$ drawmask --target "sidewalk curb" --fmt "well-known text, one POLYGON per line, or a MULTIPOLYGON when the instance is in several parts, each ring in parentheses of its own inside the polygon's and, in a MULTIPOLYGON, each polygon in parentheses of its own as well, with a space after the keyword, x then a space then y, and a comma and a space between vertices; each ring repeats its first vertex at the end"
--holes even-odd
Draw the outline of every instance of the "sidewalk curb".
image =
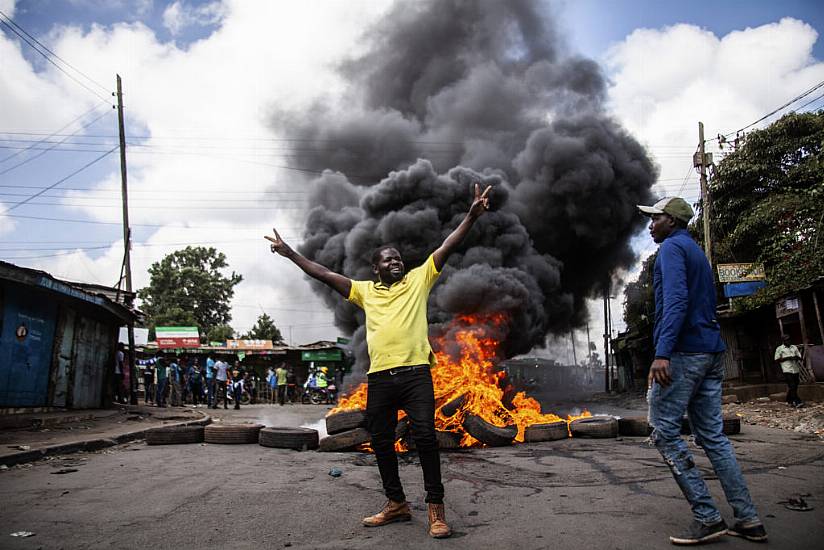
MULTIPOLYGON (((100 438, 57 444, 35 449, 0 456, 0 465, 12 466, 37 461, 48 456, 70 454, 83 451, 90 452, 145 438, 145 433, 150 430, 162 426, 153 426, 130 432, 123 433, 111 438, 100 438)), ((211 416, 205 414, 201 419, 161 425, 164 427, 198 425, 206 426, 212 422, 211 416)))

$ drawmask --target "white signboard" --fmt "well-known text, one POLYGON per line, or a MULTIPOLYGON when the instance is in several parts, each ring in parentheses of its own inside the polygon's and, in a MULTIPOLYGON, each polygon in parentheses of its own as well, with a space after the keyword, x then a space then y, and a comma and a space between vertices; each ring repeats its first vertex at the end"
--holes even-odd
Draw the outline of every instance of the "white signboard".
MULTIPOLYGON (((148 341, 148 336, 149 330, 146 328, 134 328, 134 334, 135 346, 145 346, 148 341)), ((128 332, 127 327, 120 327, 119 336, 119 342, 128 345, 128 332)))

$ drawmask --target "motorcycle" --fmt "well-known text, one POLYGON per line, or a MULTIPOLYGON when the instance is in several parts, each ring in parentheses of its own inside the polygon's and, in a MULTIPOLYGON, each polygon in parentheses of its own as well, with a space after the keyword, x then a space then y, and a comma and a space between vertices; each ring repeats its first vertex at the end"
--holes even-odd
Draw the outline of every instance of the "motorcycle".
POLYGON ((331 404, 336 401, 336 388, 334 385, 330 385, 325 388, 314 387, 306 385, 303 393, 301 397, 301 403, 306 404, 310 403, 312 404, 319 405, 324 403, 331 404))
MULTIPOLYGON (((240 405, 247 405, 251 404, 251 395, 246 384, 243 384, 240 400, 240 405)), ((234 390, 231 383, 227 389, 227 403, 230 404, 234 403, 235 399, 234 390)))

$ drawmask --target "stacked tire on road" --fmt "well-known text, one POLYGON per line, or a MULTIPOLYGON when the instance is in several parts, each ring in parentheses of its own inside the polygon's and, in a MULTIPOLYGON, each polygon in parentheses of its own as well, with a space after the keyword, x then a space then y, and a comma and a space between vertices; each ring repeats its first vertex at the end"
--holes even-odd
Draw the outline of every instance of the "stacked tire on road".
POLYGON ((283 448, 301 451, 317 449, 319 444, 319 435, 317 430, 306 428, 276 427, 270 427, 268 428, 262 428, 259 432, 259 438, 258 442, 262 446, 273 448, 283 448))
POLYGON ((259 439, 259 433, 264 426, 260 424, 213 424, 208 426, 204 430, 204 439, 206 443, 221 444, 245 444, 258 443, 259 439))
POLYGON ((596 416, 576 419, 570 422, 570 431, 573 438, 614 438, 618 436, 619 431, 617 418, 609 416, 596 416))
POLYGON ((368 431, 362 427, 353 429, 330 435, 320 440, 318 450, 322 452, 331 452, 352 450, 359 445, 370 442, 370 436, 368 431))
POLYGON ((154 428, 146 432, 146 444, 151 445, 184 444, 200 443, 204 441, 204 427, 199 425, 193 425, 191 426, 171 426, 154 428))
POLYGON ((325 419, 328 436, 319 441, 318 451, 325 452, 347 451, 370 441, 369 433, 366 429, 366 418, 365 411, 359 409, 339 412, 328 416, 325 419))
POLYGON ((326 417, 326 423, 327 433, 331 435, 358 428, 366 428, 366 418, 365 411, 361 410, 349 410, 336 413, 326 417))
POLYGON ((524 441, 528 443, 535 442, 552 441, 566 439, 569 437, 568 425, 566 421, 561 420, 556 422, 530 425, 525 428, 524 437, 524 441))

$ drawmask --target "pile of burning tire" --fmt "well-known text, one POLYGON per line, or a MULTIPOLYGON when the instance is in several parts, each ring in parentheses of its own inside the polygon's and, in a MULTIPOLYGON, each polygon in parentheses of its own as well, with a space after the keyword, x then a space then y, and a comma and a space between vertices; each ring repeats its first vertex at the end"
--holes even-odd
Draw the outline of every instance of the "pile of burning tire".
MULTIPOLYGON (((645 417, 618 418, 611 416, 592 416, 573 420, 531 425, 526 428, 523 442, 530 443, 564 440, 570 438, 585 438, 614 439, 620 436, 629 437, 648 437, 652 430, 645 417)), ((326 417, 327 437, 320 440, 318 450, 324 452, 357 450, 370 441, 369 433, 366 429, 366 416, 363 410, 351 410, 336 413, 326 417)), ((494 447, 512 445, 517 434, 517 426, 495 426, 477 415, 467 414, 461 425, 466 432, 485 446, 494 447)), ((436 434, 440 449, 447 450, 461 448, 462 433, 437 430, 436 434)), ((395 438, 407 449, 414 450, 414 442, 407 417, 398 421, 395 438)), ((734 417, 724 417, 723 431, 726 435, 740 434, 740 418, 734 417)), ((682 425, 682 435, 691 433, 689 421, 685 416, 682 425)))

